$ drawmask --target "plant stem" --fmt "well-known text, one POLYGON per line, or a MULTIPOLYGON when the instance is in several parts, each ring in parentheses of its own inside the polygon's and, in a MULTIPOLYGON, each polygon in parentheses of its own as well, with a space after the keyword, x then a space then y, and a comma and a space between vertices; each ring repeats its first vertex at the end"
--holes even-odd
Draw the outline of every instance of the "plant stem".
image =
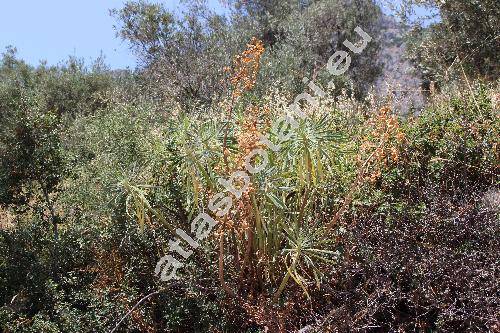
POLYGON ((123 321, 135 310, 138 306, 149 298, 153 296, 158 294, 164 290, 165 289, 160 289, 145 296, 136 303, 121 319, 116 325, 110 332, 110 333, 114 333, 118 328, 123 321))

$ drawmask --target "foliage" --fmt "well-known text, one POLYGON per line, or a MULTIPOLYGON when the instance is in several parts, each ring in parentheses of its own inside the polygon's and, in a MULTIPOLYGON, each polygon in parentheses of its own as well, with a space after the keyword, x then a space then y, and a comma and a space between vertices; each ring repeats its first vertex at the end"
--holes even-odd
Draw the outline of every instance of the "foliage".
MULTIPOLYGON (((224 123, 190 116, 163 121, 151 113, 151 106, 120 106, 78 118, 62 139, 63 157, 71 172, 65 175, 58 203, 64 213, 58 241, 49 236, 48 225, 29 215, 18 215, 16 229, 0 231, 2 307, 0 315, 3 330, 29 332, 39 330, 62 332, 110 331, 124 313, 146 294, 161 289, 122 323, 120 329, 145 331, 157 329, 186 331, 194 327, 202 333, 216 329, 231 332, 243 329, 250 331, 267 326, 278 331, 310 323, 310 316, 326 316, 321 330, 356 328, 369 323, 389 329, 424 327, 445 331, 472 330, 473 325, 487 329, 496 305, 485 301, 493 287, 493 271, 484 267, 480 284, 477 270, 466 273, 478 284, 466 293, 460 280, 442 278, 481 255, 490 263, 495 260, 493 230, 499 219, 477 199, 498 182, 498 120, 491 97, 492 88, 477 85, 472 96, 461 97, 454 92, 440 96, 416 119, 398 120, 383 110, 362 122, 345 122, 345 114, 336 98, 323 100, 319 108, 307 110, 307 116, 278 152, 269 151, 269 165, 263 173, 251 178, 252 186, 235 207, 230 220, 220 222, 220 229, 188 263, 180 280, 165 287, 151 272, 172 235, 172 227, 189 228, 189 217, 204 207, 212 192, 218 190, 217 178, 226 173, 223 150, 224 123), (216 269, 220 236, 224 238, 224 281, 233 292, 250 300, 226 299, 216 269), (444 290, 454 287, 463 303, 475 304, 469 315, 461 315, 462 303, 453 305, 444 290), (306 316, 283 304, 303 304, 308 295, 316 310, 306 316), (131 195, 144 203, 142 227, 138 225, 131 195), (350 194, 345 210, 326 234, 325 230, 350 194), (383 134, 389 128, 398 128, 405 140, 383 134), (366 293, 380 305, 376 308, 363 306, 366 293), (381 138, 391 138, 382 151, 377 151, 381 138), (264 301, 262 297, 279 300, 278 306, 264 301), (418 292, 429 289, 431 285, 437 294, 418 292), (456 219, 468 226, 458 230, 456 219), (433 267, 432 282, 426 272, 433 267), (421 268, 408 270, 407 263, 421 268), (328 309, 340 314, 327 316, 328 309), (348 134, 356 140, 344 140, 348 134), (338 304, 347 291, 349 296, 338 304)), ((228 139, 228 162, 231 170, 240 167, 245 153, 254 146, 256 129, 275 138, 267 124, 279 114, 283 99, 275 96, 261 105, 236 105, 228 139)))
MULTIPOLYGON (((377 52, 376 42, 361 55, 353 56, 353 70, 328 87, 319 73, 325 59, 347 39, 355 41, 354 26, 359 25, 375 37, 378 8, 372 1, 283 1, 229 1, 231 13, 227 18, 207 11, 202 2, 189 1, 184 18, 176 17, 161 5, 130 1, 114 13, 120 22, 119 32, 143 58, 143 67, 137 73, 109 71, 98 62, 90 70, 74 58, 58 66, 30 66, 17 59, 13 49, 4 54, 0 66, 0 204, 12 217, 10 226, 0 227, 0 332, 172 332, 321 332, 376 331, 469 332, 498 330, 498 250, 499 146, 500 129, 498 84, 471 78, 494 73, 484 59, 463 65, 462 78, 429 97, 426 107, 412 118, 395 114, 392 100, 363 95, 378 69, 368 58, 377 52), (224 215, 212 214, 218 225, 185 262, 177 280, 165 282, 153 274, 159 259, 172 251, 177 228, 190 232, 193 219, 199 212, 209 212, 209 201, 218 191, 228 193, 221 181, 249 164, 266 164, 260 172, 249 174, 248 185, 224 215), (308 74, 327 92, 317 105, 300 105, 304 115, 288 130, 282 117, 308 74), (261 154, 247 158, 258 148, 261 154)), ((441 8, 444 21, 428 28, 425 33, 459 21, 474 9, 478 2, 444 2, 441 8)), ((460 55, 466 46, 446 48, 460 55)), ((433 72, 442 59, 436 56, 433 72)), ((472 28, 464 24, 459 34, 472 28)))
POLYGON ((70 59, 64 67, 48 67, 43 64, 36 68, 32 68, 15 57, 15 50, 10 49, 4 54, 1 62, 0 71, 1 130, 0 149, 2 157, 0 169, 1 179, 0 195, 3 205, 15 201, 26 203, 34 193, 30 190, 32 182, 39 187, 45 197, 50 193, 54 192, 65 170, 60 148, 60 138, 70 120, 77 114, 91 113, 105 105, 104 93, 111 88, 111 77, 98 61, 91 72, 87 72, 83 64, 75 59, 70 59))
POLYGON ((443 83, 466 75, 475 78, 479 77, 488 80, 496 80, 499 76, 498 68, 499 58, 499 27, 500 7, 497 1, 493 0, 479 1, 443 1, 426 0, 422 1, 407 1, 405 9, 409 11, 413 10, 413 6, 417 5, 437 12, 440 19, 426 27, 418 22, 410 35, 409 53, 411 58, 418 66, 426 80, 443 83))
POLYGON ((227 40, 227 23, 224 17, 217 15, 204 6, 194 4, 188 7, 182 18, 177 17, 160 4, 151 4, 144 1, 129 1, 120 9, 111 11, 119 22, 118 35, 128 42, 141 59, 146 70, 146 76, 156 84, 150 86, 161 99, 169 101, 175 96, 175 101, 185 106, 200 102, 208 103, 221 92, 220 81, 223 76, 222 67, 227 63, 231 45, 227 40))
POLYGON ((355 26, 360 26, 375 39, 362 53, 353 59, 349 76, 339 77, 336 88, 351 87, 359 98, 364 95, 379 73, 381 65, 376 62, 378 28, 377 21, 380 11, 372 0, 358 1, 355 5, 345 0, 324 0, 319 1, 303 2, 303 6, 297 6, 295 1, 229 1, 228 16, 217 14, 208 9, 204 2, 188 1, 183 15, 178 17, 161 5, 140 1, 128 1, 123 8, 112 11, 118 21, 118 34, 131 45, 132 49, 139 55, 145 69, 145 75, 156 83, 151 87, 165 102, 173 100, 191 112, 193 104, 217 104, 231 90, 224 80, 224 68, 231 64, 231 55, 237 54, 252 36, 262 40, 267 50, 263 58, 258 89, 254 92, 264 96, 273 85, 279 84, 283 92, 298 92, 305 86, 301 78, 312 75, 314 79, 334 51, 346 48, 342 44, 346 38, 354 42, 360 39, 354 31, 355 26), (330 27, 336 27, 333 35, 330 27), (354 84, 348 85, 350 79, 354 84))

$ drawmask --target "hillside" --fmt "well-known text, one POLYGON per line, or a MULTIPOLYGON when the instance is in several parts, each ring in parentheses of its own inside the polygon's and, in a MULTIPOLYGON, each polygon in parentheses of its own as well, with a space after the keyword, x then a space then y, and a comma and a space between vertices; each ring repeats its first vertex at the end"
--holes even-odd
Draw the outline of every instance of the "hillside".
MULTIPOLYGON (((129 46, 138 63, 135 69, 109 69, 103 57, 90 64, 73 56, 53 67, 44 62, 34 67, 22 59, 11 46, 0 57, 0 333, 172 332, 181 333, 486 332, 500 332, 499 248, 500 212, 500 83, 498 79, 500 10, 497 0, 418 1, 428 10, 438 12, 441 19, 424 26, 384 14, 378 2, 369 0, 230 0, 217 10, 206 2, 193 0, 174 10, 167 2, 129 1, 111 11, 116 36, 129 46)), ((414 2, 404 1, 402 17, 416 14, 414 2)))

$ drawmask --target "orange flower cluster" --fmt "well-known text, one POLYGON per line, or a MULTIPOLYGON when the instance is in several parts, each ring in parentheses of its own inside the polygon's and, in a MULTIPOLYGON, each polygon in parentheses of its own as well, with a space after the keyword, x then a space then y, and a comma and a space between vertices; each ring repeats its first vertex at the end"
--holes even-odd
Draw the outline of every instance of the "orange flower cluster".
POLYGON ((380 176, 383 168, 387 167, 389 163, 397 163, 399 160, 399 154, 398 145, 404 141, 404 135, 400 128, 397 118, 390 112, 390 108, 386 106, 381 108, 378 113, 371 118, 368 123, 370 130, 369 134, 365 138, 360 148, 360 152, 358 156, 358 162, 365 161, 367 170, 365 179, 371 182, 375 182, 380 176))
POLYGON ((251 105, 247 108, 248 116, 241 125, 240 133, 237 138, 238 146, 240 155, 238 168, 243 167, 243 158, 250 153, 259 146, 258 141, 259 141, 258 134, 258 127, 259 107, 251 105))
POLYGON ((251 153, 254 149, 261 148, 263 144, 259 144, 259 130, 262 125, 267 126, 268 122, 263 117, 267 116, 271 112, 267 106, 262 108, 254 105, 250 105, 247 109, 245 119, 241 125, 239 134, 237 138, 238 145, 239 155, 237 166, 239 168, 243 168, 244 157, 251 153), (262 121, 265 121, 265 124, 261 124, 262 121))
MULTIPOLYGON (((241 261, 241 274, 245 271, 245 267, 251 270, 255 268, 250 264, 250 254, 253 247, 253 241, 257 218, 253 203, 255 190, 251 181, 248 187, 231 212, 220 224, 218 233, 220 241, 219 256, 219 275, 223 281, 223 254, 224 248, 223 243, 225 234, 232 235, 233 248, 236 252, 235 261, 241 261), (243 249, 239 254, 239 247, 243 249)), ((264 51, 263 43, 256 38, 252 38, 245 51, 234 59, 232 67, 223 69, 229 73, 229 81, 232 87, 231 99, 227 112, 228 123, 232 121, 233 109, 238 99, 245 91, 249 91, 254 88, 259 70, 261 57, 264 51)), ((231 171, 244 169, 245 159, 255 148, 259 148, 259 125, 267 109, 256 106, 251 104, 246 111, 244 121, 239 124, 240 130, 237 136, 238 152, 231 164, 230 157, 230 152, 227 146, 227 141, 229 126, 227 126, 224 134, 223 153, 225 172, 230 173, 231 171)))
MULTIPOLYGON (((266 107, 261 108, 251 104, 247 109, 245 120, 243 122, 240 127, 240 131, 237 137, 238 147, 238 154, 236 162, 236 169, 244 169, 245 157, 249 155, 253 150, 264 147, 262 143, 260 143, 259 134, 259 130, 261 118, 269 113, 269 109, 266 107)), ((254 217, 251 196, 255 191, 252 183, 250 183, 249 187, 243 194, 238 203, 236 213, 238 215, 240 223, 239 222, 240 229, 235 231, 239 236, 243 236, 242 232, 246 232, 254 223, 254 217)))
MULTIPOLYGON (((241 55, 237 55, 233 61, 233 67, 227 67, 223 70, 230 73, 229 81, 233 87, 230 102, 227 106, 227 115, 228 121, 231 121, 235 104, 244 91, 250 91, 255 85, 260 63, 260 59, 264 51, 264 47, 262 41, 254 37, 253 37, 247 45, 247 49, 243 51, 241 55)), ((228 163, 230 153, 227 146, 227 139, 229 128, 230 127, 226 126, 224 137, 223 151, 224 163, 227 170, 229 167, 229 161, 228 163)))
POLYGON ((251 90, 255 85, 260 63, 260 59, 265 49, 262 42, 254 36, 248 45, 247 43, 247 48, 242 54, 235 57, 233 67, 226 67, 225 71, 230 73, 230 82, 233 87, 233 97, 238 97, 245 91, 251 90))

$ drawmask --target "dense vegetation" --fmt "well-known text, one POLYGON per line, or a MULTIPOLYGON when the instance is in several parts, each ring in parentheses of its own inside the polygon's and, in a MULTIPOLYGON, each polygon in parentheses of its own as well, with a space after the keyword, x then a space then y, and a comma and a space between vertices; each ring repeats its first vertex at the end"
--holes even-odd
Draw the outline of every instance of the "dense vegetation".
POLYGON ((31 66, 17 58, 14 48, 6 50, 0 63, 0 332, 294 332, 451 332, 496 332, 499 328, 499 183, 500 91, 498 79, 498 4, 494 1, 426 1, 425 5, 437 8, 442 20, 431 25, 408 28, 409 56, 426 82, 435 82, 439 89, 429 89, 426 106, 407 117, 395 112, 393 97, 375 95, 369 89, 383 69, 376 59, 381 45, 380 8, 371 0, 262 1, 229 1, 230 15, 216 15, 198 1, 189 1, 183 17, 170 12, 161 5, 138 1, 113 11, 119 35, 129 42, 141 63, 136 71, 111 71, 99 61, 89 67, 74 58, 59 66, 31 66), (194 253, 183 260, 175 280, 164 281, 154 272, 159 259, 170 253, 177 228, 196 234, 191 223, 198 213, 210 211, 217 224, 195 250, 182 239, 179 246, 194 253), (332 80, 324 66, 336 50, 348 50, 342 42, 361 40, 354 27, 361 26, 373 39, 361 54, 353 56, 350 70, 332 80), (298 93, 312 91, 305 75, 327 92, 318 102, 301 105, 303 114, 292 127, 278 121, 298 93), (213 211, 211 198, 226 188, 221 181, 249 164, 266 166, 246 179, 234 179, 235 190, 243 191, 213 211), (485 33, 496 37, 479 52, 466 57, 467 48, 481 45, 485 33), (461 69, 453 75, 443 76, 443 64, 461 69), (257 158, 246 159, 247 153, 260 149, 257 158), (437 42, 453 40, 453 46, 437 42), (471 19, 482 28, 474 30, 471 19))

